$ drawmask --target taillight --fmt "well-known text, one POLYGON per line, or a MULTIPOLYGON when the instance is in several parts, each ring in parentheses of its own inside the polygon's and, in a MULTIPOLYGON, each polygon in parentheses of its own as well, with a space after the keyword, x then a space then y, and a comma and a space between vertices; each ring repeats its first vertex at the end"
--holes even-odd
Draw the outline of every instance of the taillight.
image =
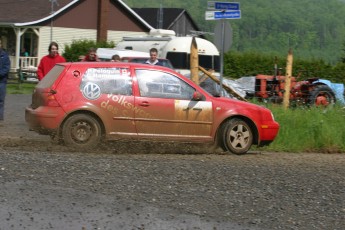
POLYGON ((47 98, 46 104, 48 105, 46 106, 57 107, 59 106, 59 104, 56 99, 54 94, 49 94, 47 98))

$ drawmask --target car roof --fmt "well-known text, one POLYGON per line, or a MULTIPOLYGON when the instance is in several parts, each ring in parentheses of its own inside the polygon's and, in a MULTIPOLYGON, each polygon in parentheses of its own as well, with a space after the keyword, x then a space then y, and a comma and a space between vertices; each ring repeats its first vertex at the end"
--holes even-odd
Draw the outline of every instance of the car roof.
MULTIPOLYGON (((128 56, 126 57, 127 56, 123 57, 123 59, 128 60, 138 59, 143 60, 147 60, 149 58, 151 57, 145 58, 147 57, 138 57, 140 56, 136 57, 128 56)), ((156 58, 159 60, 167 60, 169 59, 163 58, 156 58)))
POLYGON ((146 69, 151 70, 149 69, 157 70, 161 70, 167 72, 169 72, 175 75, 177 75, 188 82, 188 81, 192 82, 191 80, 179 73, 173 69, 168 67, 157 65, 152 65, 143 63, 125 62, 110 62, 103 61, 99 62, 67 62, 55 64, 70 68, 71 67, 91 67, 96 68, 107 67, 130 68, 132 67, 142 69, 146 69))
POLYGON ((72 62, 58 63, 58 65, 67 66, 81 66, 100 67, 107 67, 111 66, 118 67, 133 67, 149 69, 161 69, 172 71, 172 69, 162 66, 155 65, 151 65, 143 63, 123 62, 122 61, 118 62, 111 62, 101 61, 99 62, 72 62))

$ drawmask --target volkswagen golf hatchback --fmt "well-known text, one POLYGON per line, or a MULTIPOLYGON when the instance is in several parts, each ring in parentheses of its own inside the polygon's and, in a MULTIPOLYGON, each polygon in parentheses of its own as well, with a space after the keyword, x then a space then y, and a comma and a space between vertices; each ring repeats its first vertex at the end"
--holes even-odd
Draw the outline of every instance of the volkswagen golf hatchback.
POLYGON ((221 97, 214 97, 188 79, 171 69, 163 67, 136 63, 114 62, 86 62, 82 63, 65 63, 57 64, 35 87, 32 97, 32 103, 26 108, 25 118, 31 130, 57 138, 61 139, 65 145, 82 150, 94 148, 101 142, 107 140, 139 140, 212 143, 217 144, 226 151, 238 154, 245 154, 252 145, 262 146, 271 143, 278 133, 279 125, 274 119, 270 110, 257 105, 233 99, 221 97))

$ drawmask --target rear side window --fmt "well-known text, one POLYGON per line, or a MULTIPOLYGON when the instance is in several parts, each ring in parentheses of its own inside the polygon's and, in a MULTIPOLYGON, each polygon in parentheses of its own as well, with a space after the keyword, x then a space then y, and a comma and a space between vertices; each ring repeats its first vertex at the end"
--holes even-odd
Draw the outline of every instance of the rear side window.
POLYGON ((55 65, 51 71, 49 71, 47 75, 38 83, 37 87, 44 88, 48 88, 52 86, 53 84, 61 74, 64 71, 65 67, 66 66, 56 65, 55 65))
POLYGON ((81 82, 80 89, 83 93, 86 98, 91 99, 95 99, 98 97, 95 95, 103 94, 126 95, 132 95, 132 81, 130 76, 130 72, 128 68, 112 68, 89 68, 85 73, 81 82))

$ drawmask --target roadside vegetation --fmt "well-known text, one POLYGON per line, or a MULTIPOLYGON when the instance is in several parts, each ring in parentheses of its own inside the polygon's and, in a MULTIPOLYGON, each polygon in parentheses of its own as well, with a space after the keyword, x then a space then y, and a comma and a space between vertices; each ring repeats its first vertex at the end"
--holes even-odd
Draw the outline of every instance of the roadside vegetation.
POLYGON ((33 90, 36 85, 35 83, 20 83, 22 84, 17 83, 13 84, 13 83, 11 84, 7 84, 7 94, 32 94, 33 90))
POLYGON ((93 40, 87 39, 82 39, 80 40, 73 40, 71 44, 69 45, 65 45, 63 55, 65 59, 69 62, 74 62, 79 61, 80 56, 87 54, 90 48, 113 48, 115 45, 115 43, 111 41, 110 42, 104 41, 100 41, 98 42, 93 40))
POLYGON ((345 115, 345 109, 344 105, 336 105, 330 108, 316 107, 301 107, 286 109, 279 105, 270 104, 266 106, 273 112, 276 121, 280 124, 280 130, 277 137, 271 145, 260 149, 263 150, 281 152, 310 152, 333 153, 345 153, 345 131, 344 127, 345 115))
MULTIPOLYGON (((254 52, 229 52, 224 55, 224 76, 235 79, 244 76, 255 76, 258 74, 274 75, 274 66, 277 65, 280 75, 285 76, 285 71, 288 52, 283 53, 279 56, 265 54, 254 52)), ((297 58, 294 54, 293 67, 293 71, 292 75, 298 77, 298 81, 309 78, 320 78, 329 80, 334 83, 341 83, 345 84, 345 63, 339 61, 337 64, 333 65, 327 63, 321 59, 315 59, 309 60, 297 58)))

